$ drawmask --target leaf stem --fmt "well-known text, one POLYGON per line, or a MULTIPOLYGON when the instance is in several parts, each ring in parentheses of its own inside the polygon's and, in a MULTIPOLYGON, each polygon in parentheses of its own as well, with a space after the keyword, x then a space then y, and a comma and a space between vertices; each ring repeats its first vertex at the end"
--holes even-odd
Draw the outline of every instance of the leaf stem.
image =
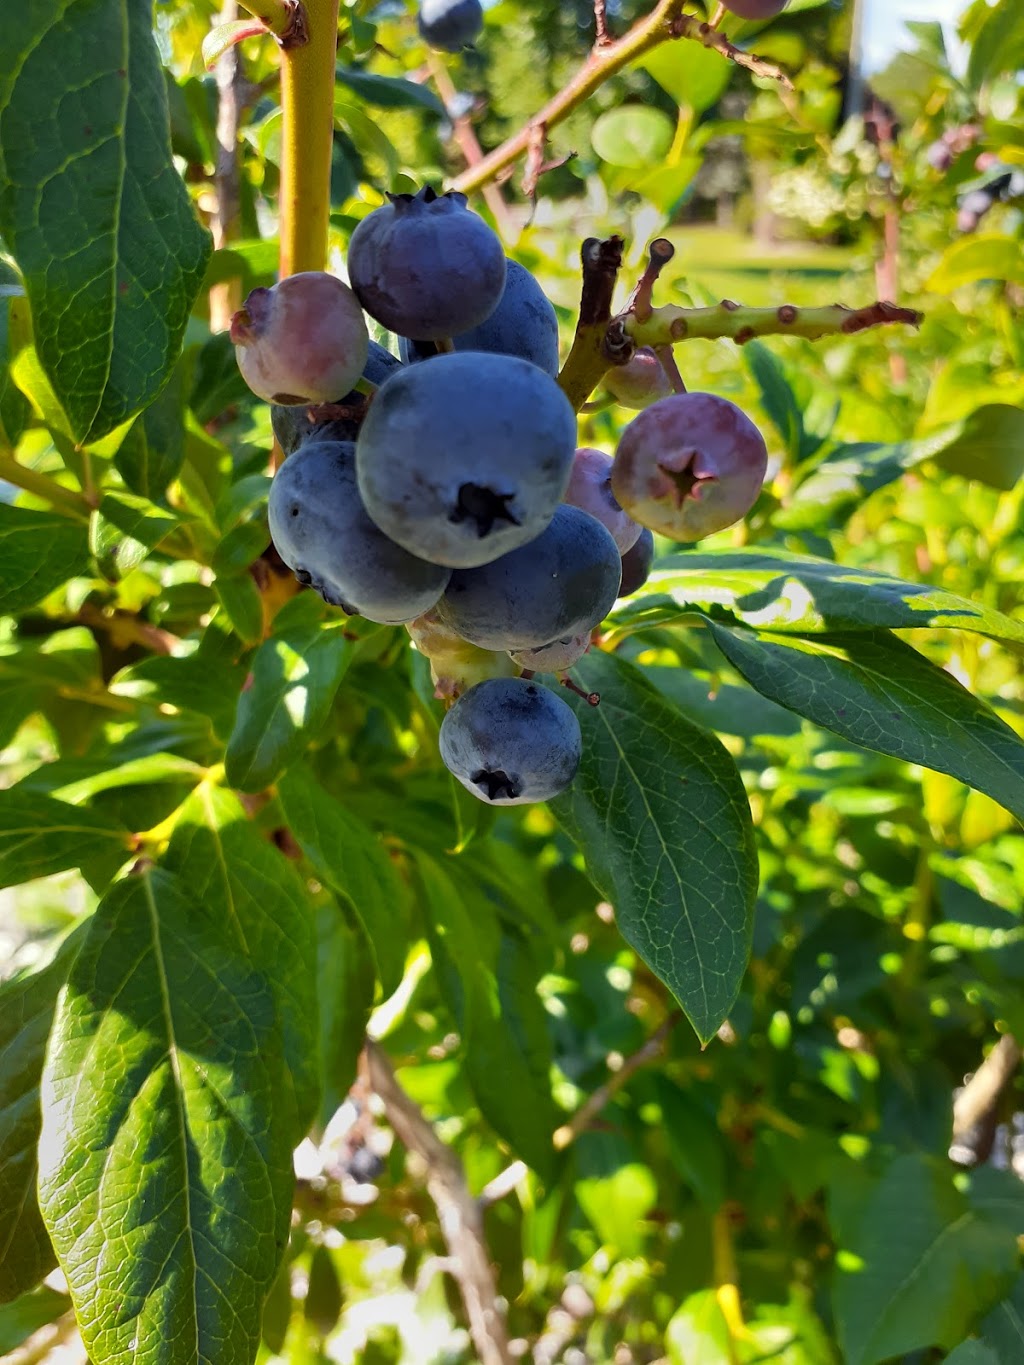
POLYGON ((90 507, 85 496, 66 488, 51 477, 21 464, 13 455, 0 451, 0 478, 51 504, 53 510, 78 520, 89 521, 90 507))
POLYGON ((283 126, 280 197, 280 277, 299 272, 322 270, 326 265, 330 196, 330 179, 334 118, 334 92, 339 0, 307 0, 305 9, 309 40, 302 46, 283 46, 281 58, 281 95, 283 126))

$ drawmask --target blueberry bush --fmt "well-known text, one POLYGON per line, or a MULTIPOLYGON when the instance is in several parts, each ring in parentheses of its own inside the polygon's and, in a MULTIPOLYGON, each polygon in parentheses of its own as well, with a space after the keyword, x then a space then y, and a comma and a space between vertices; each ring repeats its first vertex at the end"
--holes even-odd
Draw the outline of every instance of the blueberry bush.
POLYGON ((847 62, 855 7, 840 0, 496 0, 115 0, 33 0, 0 8, 0 988, 0 1353, 11 1360, 156 1365, 355 1362, 607 1365, 1018 1365, 1024 1357, 1024 1111, 1018 1074, 1024 1037, 1024 522, 1024 14, 1017 0, 971 0, 951 52, 937 23, 910 25, 911 46, 866 86, 847 62))

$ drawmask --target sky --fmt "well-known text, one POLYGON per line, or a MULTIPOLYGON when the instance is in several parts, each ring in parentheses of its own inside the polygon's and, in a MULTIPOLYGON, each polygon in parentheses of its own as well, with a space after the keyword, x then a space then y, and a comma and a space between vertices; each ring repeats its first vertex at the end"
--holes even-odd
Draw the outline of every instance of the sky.
POLYGON ((954 19, 966 8, 966 0, 863 0, 865 8, 864 23, 865 66, 870 73, 885 66, 895 52, 912 45, 903 27, 904 20, 938 20, 944 23, 948 50, 952 53, 955 49, 954 19))

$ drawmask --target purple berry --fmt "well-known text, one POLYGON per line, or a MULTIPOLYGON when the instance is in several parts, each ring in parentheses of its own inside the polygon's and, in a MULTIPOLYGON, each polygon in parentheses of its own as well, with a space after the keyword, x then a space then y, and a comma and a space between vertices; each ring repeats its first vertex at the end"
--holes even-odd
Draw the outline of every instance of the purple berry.
POLYGON ((421 0, 418 16, 419 31, 425 42, 433 48, 454 53, 472 44, 482 30, 483 24, 483 12, 480 0, 421 0))
POLYGON ((338 394, 347 393, 361 376, 367 359, 369 341, 364 317, 353 291, 338 278, 324 272, 304 272, 287 277, 272 287, 253 290, 233 318, 230 331, 240 371, 248 386, 261 398, 279 405, 307 405, 332 401, 338 394))
POLYGON ((630 548, 639 536, 641 528, 620 506, 612 490, 613 458, 598 450, 584 446, 576 451, 568 486, 563 501, 587 512, 601 522, 612 536, 621 554, 630 548))
POLYGON ((654 562, 654 537, 650 529, 644 528, 634 546, 622 556, 622 578, 619 593, 620 598, 627 597, 638 591, 648 580, 654 562))
POLYGON ((483 322, 497 307, 505 287, 506 259, 499 238, 480 216, 468 210, 466 196, 453 192, 438 196, 429 186, 416 194, 388 195, 390 201, 361 220, 350 240, 348 266, 353 289, 364 309, 384 326, 402 336, 438 340, 465 332, 483 322))
MULTIPOLYGON (((271 405, 271 420, 274 433, 285 455, 290 455, 306 440, 355 441, 361 424, 357 408, 366 400, 357 392, 353 390, 330 401, 352 409, 352 416, 321 417, 311 421, 307 407, 271 405)), ((392 370, 401 367, 401 361, 371 339, 366 363, 362 377, 374 385, 380 385, 392 370)))
POLYGON ((510 655, 513 662, 523 669, 539 672, 561 672, 575 665, 589 649, 591 640, 589 632, 583 634, 556 641, 534 650, 516 651, 510 655))
POLYGON ((672 386, 660 360, 652 348, 644 347, 638 349, 625 365, 613 366, 606 374, 603 381, 605 387, 622 406, 637 410, 643 410, 659 399, 671 395, 673 391, 672 386))
POLYGON ((749 512, 761 490, 767 467, 766 445, 758 429, 734 403, 711 394, 690 392, 662 399, 633 420, 622 434, 613 467, 612 486, 619 502, 640 524, 676 540, 693 542, 731 525, 749 512))

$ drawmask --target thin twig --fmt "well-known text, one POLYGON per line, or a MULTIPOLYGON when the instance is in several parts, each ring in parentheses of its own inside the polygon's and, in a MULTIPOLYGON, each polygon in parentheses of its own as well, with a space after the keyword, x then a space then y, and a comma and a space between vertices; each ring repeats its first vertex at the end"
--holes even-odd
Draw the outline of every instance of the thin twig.
POLYGON ((638 1070, 660 1056, 670 1034, 683 1017, 682 1012, 677 1010, 670 1014, 639 1049, 625 1059, 617 1071, 613 1072, 607 1081, 591 1094, 567 1122, 556 1130, 553 1136, 553 1143, 557 1150, 564 1150, 584 1131, 589 1128, 610 1101, 627 1083, 638 1070))
MULTIPOLYGON (((239 237, 241 197, 238 143, 242 104, 245 97, 245 81, 240 48, 233 44, 219 58, 215 70, 218 98, 216 131, 217 155, 214 177, 216 208, 213 216, 212 229, 215 249, 222 249, 239 237)), ((209 300, 211 332, 227 331, 232 316, 241 306, 241 278, 236 276, 216 285, 210 291, 209 300)), ((229 23, 237 18, 239 0, 224 0, 219 21, 229 23)))
POLYGON ((609 32, 607 25, 606 0, 594 0, 595 24, 595 47, 600 48, 607 46, 614 41, 609 32))
MULTIPOLYGON (((498 185, 490 183, 482 189, 485 201, 494 218, 503 241, 512 243, 518 235, 502 190, 498 185)), ((483 153, 468 113, 452 120, 453 133, 467 165, 472 168, 482 161, 483 153)), ((458 93, 447 69, 436 53, 431 52, 428 57, 428 70, 447 109, 451 108, 458 93)))
POLYGON ((455 1153, 440 1140, 431 1124, 398 1083, 386 1052, 370 1039, 366 1045, 370 1084, 383 1103, 389 1123, 407 1150, 418 1155, 426 1166, 426 1187, 434 1203, 466 1311, 473 1341, 482 1365, 512 1365, 504 1316, 500 1306, 496 1282, 484 1237, 482 1210, 470 1193, 461 1162, 455 1153))
POLYGON ((580 409, 612 362, 604 350, 611 316, 611 303, 622 258, 623 239, 614 236, 607 239, 588 238, 583 244, 581 254, 583 276, 579 318, 572 347, 559 374, 559 383, 576 411, 580 409))
POLYGON ((136 618, 132 613, 115 611, 109 613, 89 603, 84 603, 77 615, 78 622, 88 627, 100 629, 110 635, 116 647, 123 648, 132 643, 140 644, 155 653, 169 657, 181 643, 180 638, 167 631, 136 618))
POLYGON ((990 1151, 996 1127, 995 1113, 1001 1094, 1013 1079, 1021 1063, 1022 1050, 1012 1034, 1004 1034, 955 1098, 953 1110, 953 1145, 969 1149, 975 1161, 985 1160, 987 1153, 982 1144, 986 1142, 990 1151), (968 1139, 981 1124, 983 1143, 971 1143, 968 1139))
POLYGON ((50 476, 37 471, 19 462, 12 454, 0 452, 0 479, 9 483, 51 504, 54 511, 78 520, 88 521, 92 507, 85 496, 63 486, 50 476))
POLYGON ((813 339, 834 335, 849 335, 875 326, 898 323, 917 327, 922 320, 922 313, 884 301, 876 302, 859 309, 851 309, 839 304, 817 307, 782 306, 771 308, 753 308, 724 299, 719 305, 694 309, 669 304, 655 309, 644 323, 637 318, 624 318, 622 325, 638 346, 657 346, 694 338, 716 339, 729 338, 741 345, 757 337, 769 335, 790 335, 813 339))
POLYGON ((791 89, 791 82, 776 66, 736 47, 706 23, 683 13, 685 0, 660 0, 659 5, 619 39, 596 45, 580 69, 523 128, 455 179, 452 188, 468 193, 479 190, 527 152, 538 125, 550 130, 569 116, 612 76, 651 50, 668 41, 684 39, 695 41, 758 75, 770 77, 791 89))

